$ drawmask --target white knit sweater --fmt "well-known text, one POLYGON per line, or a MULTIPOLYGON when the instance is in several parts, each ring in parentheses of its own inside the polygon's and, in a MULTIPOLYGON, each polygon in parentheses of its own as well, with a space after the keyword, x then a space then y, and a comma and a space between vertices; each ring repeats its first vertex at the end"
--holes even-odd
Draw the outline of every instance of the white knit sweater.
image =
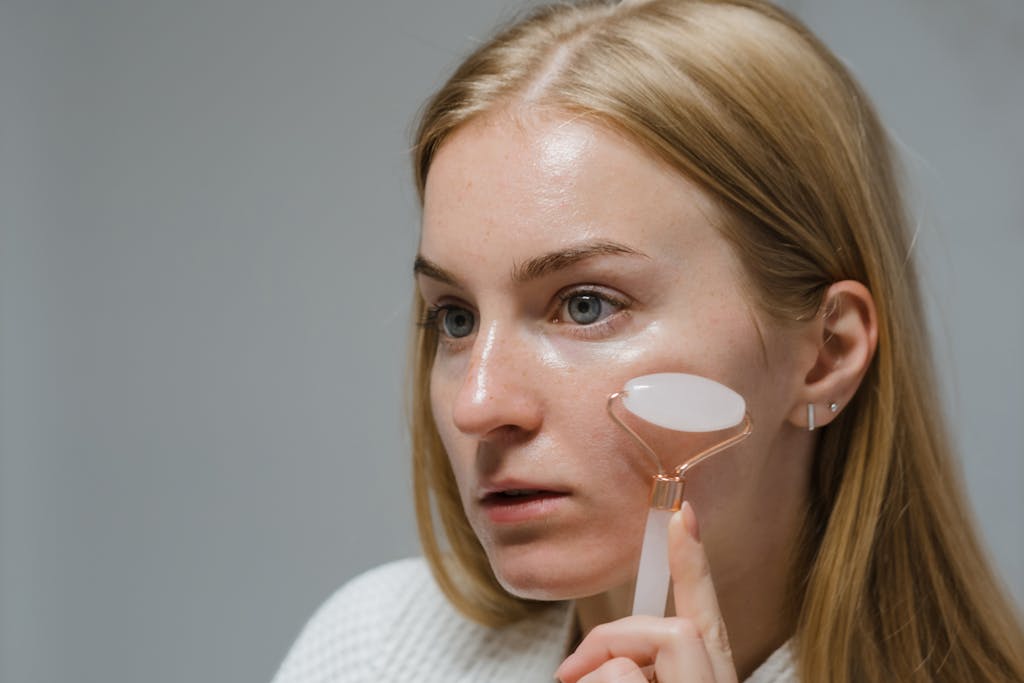
MULTIPOLYGON (((534 619, 497 629, 485 627, 465 619, 451 606, 436 585, 424 559, 410 559, 384 565, 353 579, 325 602, 307 624, 278 671, 273 683, 346 683, 415 681, 419 683, 521 683, 551 681, 553 672, 564 658, 572 628, 572 612, 569 603, 554 603, 550 609, 534 619)), ((744 683, 798 683, 788 643, 766 660, 744 683)))

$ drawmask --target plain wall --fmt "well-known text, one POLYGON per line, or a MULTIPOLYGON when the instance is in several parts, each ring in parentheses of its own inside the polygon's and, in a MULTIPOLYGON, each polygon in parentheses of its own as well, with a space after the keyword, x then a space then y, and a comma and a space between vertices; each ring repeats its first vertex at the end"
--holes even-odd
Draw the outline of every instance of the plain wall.
MULTIPOLYGON (((0 10, 0 681, 255 681, 269 679, 306 618, 331 591, 363 568, 417 552, 410 502, 401 392, 418 217, 406 152, 414 113, 448 70, 519 3, 471 0, 437 3, 232 0, 4 0, 0 10)), ((1024 6, 1015 0, 809 1, 789 2, 860 76, 905 153, 920 223, 915 255, 921 259, 950 424, 962 447, 966 482, 989 549, 1018 602, 1024 604, 1024 367, 1019 354, 1024 336, 1024 139, 1019 126, 1024 117, 1024 6)))

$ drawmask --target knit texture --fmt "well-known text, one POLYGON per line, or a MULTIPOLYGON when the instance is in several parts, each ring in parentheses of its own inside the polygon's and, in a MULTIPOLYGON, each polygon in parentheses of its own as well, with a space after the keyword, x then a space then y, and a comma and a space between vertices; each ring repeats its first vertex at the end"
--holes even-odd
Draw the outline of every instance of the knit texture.
MULTIPOLYGON (((435 584, 426 562, 418 557, 383 565, 352 580, 327 600, 307 623, 278 671, 273 683, 348 683, 414 681, 421 683, 523 683, 552 680, 552 674, 564 658, 572 627, 572 611, 569 603, 556 603, 538 617, 503 628, 490 628, 471 622, 456 612, 435 584)), ((789 645, 777 650, 745 683, 798 683, 789 645)))

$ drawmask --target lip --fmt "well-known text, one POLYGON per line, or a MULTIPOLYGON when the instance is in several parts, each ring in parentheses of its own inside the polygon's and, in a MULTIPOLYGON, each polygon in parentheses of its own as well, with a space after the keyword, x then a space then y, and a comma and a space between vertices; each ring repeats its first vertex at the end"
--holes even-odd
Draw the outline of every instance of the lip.
POLYGON ((570 492, 568 487, 552 482, 546 482, 524 478, 506 476, 499 479, 485 479, 479 489, 479 498, 482 500, 490 496, 511 491, 539 491, 566 494, 570 492))
POLYGON ((571 492, 562 487, 516 480, 508 480, 486 486, 479 499, 479 505, 491 522, 497 524, 512 524, 533 521, 553 514, 566 504, 571 492))

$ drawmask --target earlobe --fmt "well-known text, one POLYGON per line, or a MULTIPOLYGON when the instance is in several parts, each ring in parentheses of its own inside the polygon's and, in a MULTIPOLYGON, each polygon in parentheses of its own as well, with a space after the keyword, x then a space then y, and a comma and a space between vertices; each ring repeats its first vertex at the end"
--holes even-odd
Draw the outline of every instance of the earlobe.
MULTIPOLYGON (((814 431, 818 424, 816 416, 816 408, 814 403, 807 403, 807 431, 814 431)), ((839 408, 838 404, 834 401, 829 401, 828 406, 829 412, 833 413, 837 413, 839 408)))
POLYGON ((868 289, 858 281, 844 280, 830 286, 824 296, 820 314, 815 318, 811 332, 818 339, 817 352, 805 376, 799 398, 790 415, 790 422, 804 429, 812 430, 827 425, 851 401, 870 365, 877 345, 877 316, 874 301, 868 289))

